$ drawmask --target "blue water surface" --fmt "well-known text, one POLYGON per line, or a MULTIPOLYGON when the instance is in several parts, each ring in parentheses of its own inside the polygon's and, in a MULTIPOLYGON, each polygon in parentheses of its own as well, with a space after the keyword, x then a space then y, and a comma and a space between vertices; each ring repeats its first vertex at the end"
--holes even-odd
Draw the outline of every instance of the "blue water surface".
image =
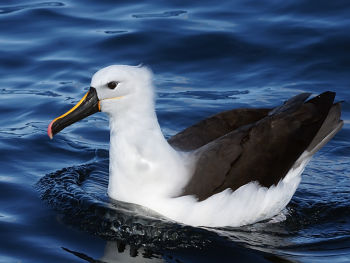
POLYGON ((350 6, 348 1, 302 0, 286 1, 191 1, 187 0, 171 1, 81 1, 65 0, 57 2, 2 0, 0 4, 0 168, 0 262, 350 262, 350 6), (213 229, 195 228, 167 222, 150 216, 140 207, 108 203, 106 193, 108 174, 108 154, 109 136, 107 116, 98 113, 65 129, 51 141, 46 134, 47 124, 79 101, 89 86, 91 75, 99 69, 110 64, 147 65, 153 70, 158 97, 156 110, 163 132, 167 138, 188 126, 214 113, 237 107, 272 107, 301 92, 310 92, 315 95, 326 90, 337 91, 336 100, 342 101, 342 117, 345 126, 328 144, 317 153, 303 174, 303 180, 287 209, 273 220, 243 227, 213 229))

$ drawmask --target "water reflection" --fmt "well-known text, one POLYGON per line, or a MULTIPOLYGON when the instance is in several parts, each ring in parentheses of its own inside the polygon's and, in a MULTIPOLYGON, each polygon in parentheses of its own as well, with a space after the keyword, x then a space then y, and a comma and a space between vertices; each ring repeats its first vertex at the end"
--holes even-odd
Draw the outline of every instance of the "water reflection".
POLYGON ((115 241, 107 241, 104 249, 103 256, 98 259, 96 259, 84 253, 63 247, 63 250, 87 262, 96 263, 135 263, 148 262, 159 263, 164 262, 175 263, 198 262, 202 263, 217 262, 223 263, 228 262, 262 263, 274 262, 291 263, 290 260, 271 253, 267 253, 250 249, 232 244, 232 245, 215 243, 208 247, 200 249, 186 249, 160 250, 160 251, 142 247, 136 247, 125 243, 122 241, 119 240, 115 241))
POLYGON ((138 248, 126 244, 119 240, 117 241, 107 241, 106 244, 103 255, 100 259, 95 259, 83 253, 65 248, 63 247, 62 249, 69 253, 70 253, 81 259, 85 260, 86 262, 97 263, 104 263, 102 262, 111 263, 139 263, 143 262, 146 263, 150 262, 155 263, 165 262, 162 255, 154 252, 148 249, 142 248, 144 247, 138 248))

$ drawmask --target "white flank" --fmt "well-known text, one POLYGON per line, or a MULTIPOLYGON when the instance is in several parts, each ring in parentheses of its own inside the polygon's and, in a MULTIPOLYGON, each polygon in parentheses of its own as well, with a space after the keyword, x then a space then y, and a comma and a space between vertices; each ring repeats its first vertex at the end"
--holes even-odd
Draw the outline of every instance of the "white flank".
POLYGON ((173 220, 186 224, 194 226, 205 226, 214 227, 231 226, 235 227, 254 223, 277 215, 288 204, 295 192, 301 180, 301 175, 305 167, 312 157, 305 153, 295 162, 301 165, 291 169, 283 180, 279 182, 277 186, 273 186, 269 188, 262 187, 256 182, 252 182, 241 187, 235 191, 228 189, 212 196, 204 201, 199 202, 192 196, 186 196, 175 198, 158 197, 154 196, 145 197, 138 203, 144 206, 148 207, 173 220))

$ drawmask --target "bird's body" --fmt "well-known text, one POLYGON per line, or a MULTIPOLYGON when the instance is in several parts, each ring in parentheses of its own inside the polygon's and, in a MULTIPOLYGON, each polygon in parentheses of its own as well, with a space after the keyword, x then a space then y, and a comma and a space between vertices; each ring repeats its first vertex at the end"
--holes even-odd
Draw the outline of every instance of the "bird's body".
POLYGON ((326 92, 306 102, 310 94, 299 94, 275 109, 238 109, 220 113, 182 131, 167 141, 161 132, 154 109, 154 91, 151 72, 145 67, 111 66, 98 71, 92 78, 90 91, 78 104, 74 110, 54 120, 49 126, 48 132, 50 137, 68 125, 99 110, 108 113, 110 121, 110 169, 108 195, 113 199, 139 204, 147 207, 173 220, 191 225, 216 226, 238 226, 255 222, 275 216, 287 205, 299 185, 302 172, 314 153, 334 136, 343 124, 340 118, 340 104, 333 104, 335 93, 326 92), (84 105, 89 105, 88 111, 84 105))

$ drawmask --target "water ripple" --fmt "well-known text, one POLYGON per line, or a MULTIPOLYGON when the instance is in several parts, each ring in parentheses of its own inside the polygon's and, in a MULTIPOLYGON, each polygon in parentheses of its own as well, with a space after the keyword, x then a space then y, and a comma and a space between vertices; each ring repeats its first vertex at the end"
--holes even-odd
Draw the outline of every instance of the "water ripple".
POLYGON ((162 13, 156 13, 136 14, 132 15, 132 17, 137 18, 166 18, 179 16, 188 12, 182 10, 178 10, 176 11, 166 11, 162 13))
POLYGON ((4 14, 8 14, 17 12, 30 9, 47 8, 57 7, 61 7, 65 6, 65 4, 60 2, 45 2, 41 3, 31 4, 26 5, 10 6, 0 6, 0 15, 4 14))

